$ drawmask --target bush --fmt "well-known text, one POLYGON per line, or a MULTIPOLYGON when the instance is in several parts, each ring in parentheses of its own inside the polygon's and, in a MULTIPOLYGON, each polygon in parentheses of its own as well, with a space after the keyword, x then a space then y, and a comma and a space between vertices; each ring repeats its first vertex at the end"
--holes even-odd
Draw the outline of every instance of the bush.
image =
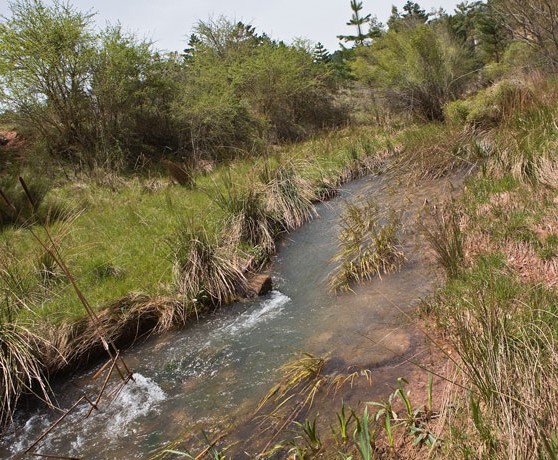
POLYGON ((536 98, 535 94, 528 84, 521 80, 503 80, 498 83, 485 90, 480 92, 469 101, 469 112, 466 119, 467 123, 475 127, 489 128, 507 120, 531 106, 535 104, 536 98))
POLYGON ((465 49, 451 38, 442 28, 436 29, 432 26, 424 25, 400 30, 391 30, 369 47, 363 47, 358 50, 354 68, 357 77, 378 87, 384 94, 389 105, 395 110, 413 113, 426 120, 443 120, 443 108, 446 103, 460 96, 466 87, 472 64, 465 49))
POLYGON ((466 123, 468 116, 470 112, 470 104, 466 101, 458 100, 447 103, 444 107, 444 118, 448 123, 458 125, 462 125, 466 123))
POLYGON ((317 129, 341 123, 345 120, 344 112, 334 104, 332 94, 334 89, 332 76, 327 66, 315 63, 311 51, 300 44, 290 46, 276 42, 263 35, 257 35, 252 27, 240 23, 234 24, 222 17, 219 21, 198 23, 187 63, 184 80, 181 85, 179 97, 174 105, 177 123, 182 126, 183 149, 192 149, 195 157, 208 156, 219 159, 233 156, 262 153, 266 143, 303 138, 317 129))

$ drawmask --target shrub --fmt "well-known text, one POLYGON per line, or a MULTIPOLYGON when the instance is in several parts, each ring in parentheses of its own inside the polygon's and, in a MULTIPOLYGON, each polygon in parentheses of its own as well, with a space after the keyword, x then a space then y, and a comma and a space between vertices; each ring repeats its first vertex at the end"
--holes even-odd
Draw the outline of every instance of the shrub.
POLYGON ((534 104, 536 100, 533 90, 525 83, 519 80, 504 80, 477 94, 471 101, 470 110, 467 116, 466 121, 473 126, 486 128, 494 126, 509 119, 513 116, 523 111, 534 104))
POLYGON ((391 30, 381 38, 375 41, 372 46, 359 48, 355 64, 355 73, 360 80, 366 81, 379 88, 385 95, 388 104, 395 110, 413 113, 426 120, 443 120, 443 108, 446 103, 460 96, 466 87, 471 69, 471 64, 467 54, 463 47, 455 42, 443 29, 435 29, 431 26, 423 25, 399 30, 391 30))

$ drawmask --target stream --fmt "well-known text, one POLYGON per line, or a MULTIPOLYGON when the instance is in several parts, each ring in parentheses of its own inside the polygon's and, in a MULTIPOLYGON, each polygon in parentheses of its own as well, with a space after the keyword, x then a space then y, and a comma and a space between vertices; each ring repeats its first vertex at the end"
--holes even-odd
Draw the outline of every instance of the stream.
MULTIPOLYGON (((320 356, 328 353, 339 370, 371 369, 373 393, 384 394, 396 375, 405 375, 410 365, 407 361, 420 346, 422 339, 406 316, 433 288, 435 275, 430 265, 423 260, 420 237, 414 223, 425 199, 438 198, 446 190, 447 182, 422 182, 415 187, 384 176, 371 176, 347 184, 336 198, 317 206, 319 217, 282 239, 269 269, 274 281, 274 290, 265 296, 223 308, 186 329, 151 338, 125 352, 124 359, 134 373, 134 380, 127 384, 111 404, 105 404, 89 418, 83 419, 90 406, 84 403, 40 444, 39 453, 87 459, 118 459, 147 458, 153 452, 184 433, 218 425, 252 411, 260 400, 279 377, 279 368, 301 350, 320 356), (338 220, 346 201, 358 201, 370 196, 382 207, 391 206, 403 210, 403 244, 407 260, 401 271, 383 276, 341 295, 330 294, 326 287, 328 276, 334 267, 331 260, 337 249, 338 220)), ((0 458, 23 458, 20 454, 61 414, 38 408, 34 413, 18 413, 15 428, 6 434, 0 444, 0 458)), ((90 387, 96 368, 60 384, 55 390, 61 407, 69 407, 90 387)))

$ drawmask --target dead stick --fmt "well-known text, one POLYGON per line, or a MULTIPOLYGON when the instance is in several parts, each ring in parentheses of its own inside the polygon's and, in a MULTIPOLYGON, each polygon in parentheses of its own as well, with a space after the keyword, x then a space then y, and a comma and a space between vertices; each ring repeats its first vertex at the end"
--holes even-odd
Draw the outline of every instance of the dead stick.
MULTIPOLYGON (((111 375, 116 364, 116 359, 112 359, 112 364, 108 373, 105 379, 100 392, 96 399, 95 404, 96 407, 100 401, 105 390, 107 386, 111 375)), ((93 408, 92 407, 85 418, 88 418, 91 414, 93 410, 93 408)))
POLYGON ((85 400, 85 395, 80 398, 55 422, 23 453, 27 454, 37 446, 47 435, 67 417, 81 402, 85 400))
POLYGON ((74 457, 70 457, 54 455, 45 454, 35 453, 30 453, 30 455, 40 457, 53 459, 68 460, 81 460, 80 458, 74 457))
POLYGON ((100 376, 113 361, 114 360, 110 359, 94 374, 93 379, 93 380, 97 380, 100 376))
POLYGON ((206 448, 197 456, 196 456, 194 460, 199 460, 205 456, 220 440, 227 436, 227 432, 218 437, 206 448))

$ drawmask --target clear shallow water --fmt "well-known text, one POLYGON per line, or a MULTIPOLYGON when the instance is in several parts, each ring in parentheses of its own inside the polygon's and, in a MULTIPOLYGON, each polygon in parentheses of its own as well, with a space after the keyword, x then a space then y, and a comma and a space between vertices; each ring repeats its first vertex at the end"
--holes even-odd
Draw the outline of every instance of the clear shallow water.
MULTIPOLYGON (((401 187, 385 178, 376 177, 356 181, 346 186, 339 197, 318 207, 319 217, 300 230, 286 237, 278 246, 278 254, 270 268, 275 281, 275 290, 265 297, 227 307, 187 329, 151 339, 125 353, 126 363, 136 372, 134 382, 129 383, 111 405, 107 404, 86 420, 80 420, 90 409, 85 403, 42 443, 38 452, 84 458, 107 459, 141 458, 187 431, 193 431, 223 423, 224 418, 253 411, 257 402, 278 378, 277 369, 301 350, 317 354, 330 353, 340 369, 368 368, 373 369, 405 359, 418 344, 403 313, 431 290, 433 275, 422 261, 413 223, 419 206, 442 190, 439 182, 400 192, 401 187), (408 260, 403 270, 355 288, 355 292, 336 296, 329 293, 325 285, 333 267, 331 260, 337 248, 338 219, 345 201, 357 201, 366 197, 374 197, 378 204, 406 209, 403 220, 406 226, 405 249, 408 260)), ((33 414, 21 414, 17 431, 6 436, 0 446, 0 458, 18 458, 17 454, 29 446, 59 414, 40 411, 33 414)), ((69 407, 81 394, 76 385, 87 391, 91 384, 92 371, 63 384, 56 390, 64 407, 69 407)), ((377 386, 385 384, 378 373, 377 386)))

